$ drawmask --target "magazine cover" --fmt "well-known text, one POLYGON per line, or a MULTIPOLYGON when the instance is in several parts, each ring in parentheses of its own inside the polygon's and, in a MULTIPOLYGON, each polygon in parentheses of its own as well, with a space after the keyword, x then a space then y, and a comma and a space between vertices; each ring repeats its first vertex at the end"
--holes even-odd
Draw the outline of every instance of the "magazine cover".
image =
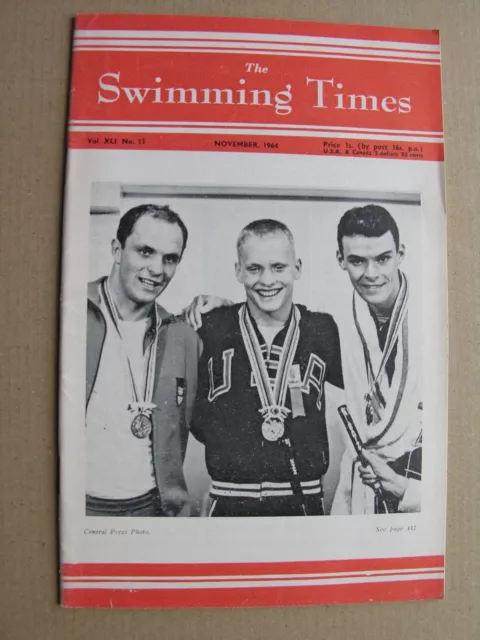
POLYGON ((447 410, 447 293, 442 110, 439 33, 432 31, 250 19, 131 15, 82 15, 76 18, 73 45, 64 225, 60 349, 61 601, 67 607, 220 607, 304 605, 443 598, 444 588, 447 410))

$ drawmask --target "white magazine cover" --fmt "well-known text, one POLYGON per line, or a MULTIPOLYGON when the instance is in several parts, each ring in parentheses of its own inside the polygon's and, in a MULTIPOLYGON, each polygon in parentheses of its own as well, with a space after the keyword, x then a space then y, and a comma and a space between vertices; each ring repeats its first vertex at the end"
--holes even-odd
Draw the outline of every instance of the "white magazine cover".
POLYGON ((80 15, 74 30, 64 224, 60 348, 61 600, 68 607, 209 607, 302 605, 443 598, 444 587, 447 412, 447 283, 439 33, 434 31, 232 18, 128 15, 80 15))

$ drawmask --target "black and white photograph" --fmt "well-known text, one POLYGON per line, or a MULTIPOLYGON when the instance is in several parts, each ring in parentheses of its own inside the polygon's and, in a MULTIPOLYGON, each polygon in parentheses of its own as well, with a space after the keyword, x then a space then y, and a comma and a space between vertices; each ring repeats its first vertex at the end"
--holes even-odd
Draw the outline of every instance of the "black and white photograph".
POLYGON ((137 517, 238 517, 370 515, 420 511, 422 451, 421 282, 421 202, 419 193, 273 189, 95 182, 91 189, 87 318, 85 468, 86 515, 137 517))

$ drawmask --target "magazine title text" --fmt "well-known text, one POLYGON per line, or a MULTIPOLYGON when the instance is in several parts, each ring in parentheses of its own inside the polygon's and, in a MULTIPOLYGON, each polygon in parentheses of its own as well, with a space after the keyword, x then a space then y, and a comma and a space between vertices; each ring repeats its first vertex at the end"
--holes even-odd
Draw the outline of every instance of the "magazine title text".
MULTIPOLYGON (((288 82, 277 90, 253 87, 251 82, 242 77, 238 79, 237 86, 223 87, 189 87, 165 86, 160 75, 153 76, 151 86, 125 86, 122 82, 120 71, 105 72, 99 77, 97 99, 97 103, 115 103, 119 101, 125 101, 131 104, 155 104, 222 105, 271 107, 278 116, 286 116, 293 112, 294 86, 288 82)), ((410 113, 412 108, 410 96, 380 95, 372 95, 368 93, 351 93, 340 78, 331 77, 321 78, 306 76, 303 81, 304 85, 303 91, 310 92, 312 109, 333 109, 351 111, 366 111, 405 114, 410 113)), ((246 72, 266 73, 266 67, 256 69, 252 62, 252 67, 246 66, 246 72)))

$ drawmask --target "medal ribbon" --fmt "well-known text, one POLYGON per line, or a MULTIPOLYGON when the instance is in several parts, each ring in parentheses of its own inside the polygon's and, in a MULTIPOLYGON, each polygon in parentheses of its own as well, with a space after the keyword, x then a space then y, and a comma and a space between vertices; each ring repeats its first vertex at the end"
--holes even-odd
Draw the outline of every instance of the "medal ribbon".
POLYGON ((378 371, 375 376, 368 348, 357 318, 355 293, 353 299, 353 312, 356 328, 361 339, 365 356, 370 393, 377 398, 383 400, 379 385, 379 380, 383 374, 388 360, 396 343, 401 326, 406 314, 408 298, 408 283, 406 278, 402 272, 399 272, 400 278, 400 289, 396 299, 390 320, 389 326, 381 361, 378 371))
MULTIPOLYGON (((138 392, 129 358, 123 347, 122 337, 119 328, 119 323, 120 319, 108 284, 108 279, 105 279, 100 286, 100 291, 101 299, 113 324, 122 345, 122 351, 127 365, 128 377, 130 384, 133 401, 129 408, 140 414, 150 415, 153 408, 152 403, 156 360, 155 355, 157 350, 158 336, 158 331, 156 326, 155 338, 149 348, 148 358, 145 377, 144 394, 138 392)), ((155 306, 155 320, 157 326, 157 312, 155 306)))
POLYGON ((294 305, 275 378, 273 392, 271 387, 269 375, 256 333, 245 303, 239 310, 239 324, 252 371, 255 378, 262 407, 261 412, 263 417, 267 419, 271 416, 272 409, 280 410, 279 418, 283 421, 290 411, 284 406, 288 387, 288 378, 298 344, 300 333, 299 325, 300 319, 300 311, 294 305))
MULTIPOLYGON (((271 387, 269 375, 256 333, 245 303, 239 310, 239 325, 251 367, 257 384, 257 388, 262 406, 261 413, 265 421, 273 417, 283 422, 289 412, 285 405, 289 375, 298 344, 300 333, 299 323, 300 319, 300 311, 294 305, 276 373, 273 391, 271 387)), ((307 515, 304 495, 295 460, 295 453, 289 437, 284 437, 279 441, 284 448, 288 462, 291 478, 292 493, 299 499, 303 515, 307 515)))

